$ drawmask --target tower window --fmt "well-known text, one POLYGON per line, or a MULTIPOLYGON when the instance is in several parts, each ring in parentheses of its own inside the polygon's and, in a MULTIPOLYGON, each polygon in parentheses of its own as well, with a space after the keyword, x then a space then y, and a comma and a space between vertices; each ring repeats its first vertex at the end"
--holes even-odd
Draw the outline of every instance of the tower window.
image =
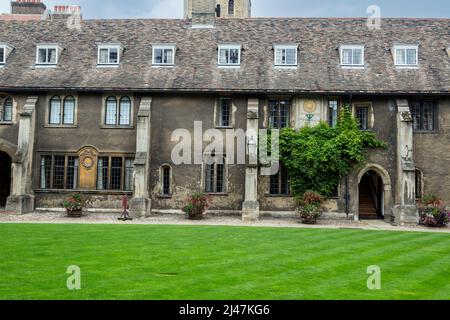
POLYGON ((234 0, 229 0, 228 3, 228 14, 230 15, 234 15, 235 8, 234 7, 234 0))

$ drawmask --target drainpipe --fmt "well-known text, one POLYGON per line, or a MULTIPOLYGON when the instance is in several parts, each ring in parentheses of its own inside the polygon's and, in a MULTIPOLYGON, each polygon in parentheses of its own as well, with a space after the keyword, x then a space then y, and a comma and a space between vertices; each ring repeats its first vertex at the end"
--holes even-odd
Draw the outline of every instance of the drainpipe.
POLYGON ((345 205, 345 211, 348 221, 349 215, 349 203, 350 199, 349 188, 349 179, 347 175, 345 178, 345 193, 344 197, 345 205))

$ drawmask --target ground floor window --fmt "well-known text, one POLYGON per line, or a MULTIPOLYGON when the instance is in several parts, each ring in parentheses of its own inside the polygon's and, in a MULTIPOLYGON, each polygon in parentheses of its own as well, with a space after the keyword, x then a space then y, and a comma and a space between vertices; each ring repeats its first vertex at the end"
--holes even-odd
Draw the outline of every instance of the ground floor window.
POLYGON ((334 99, 328 101, 328 122, 330 127, 336 127, 338 120, 338 100, 334 99))
POLYGON ((102 156, 98 158, 97 175, 97 190, 114 190, 133 191, 133 165, 134 159, 121 156, 102 156))
POLYGON ((168 165, 163 165, 161 169, 161 194, 164 196, 170 196, 171 194, 171 167, 168 165))
POLYGON ((40 189, 65 189, 72 190, 77 188, 78 184, 78 157, 69 155, 42 155, 40 165, 40 189))
POLYGON ((279 171, 276 175, 272 175, 270 178, 270 184, 269 193, 272 195, 289 195, 290 191, 288 173, 285 167, 284 166, 280 166, 280 170, 279 171))
POLYGON ((225 179, 225 165, 226 159, 224 155, 209 155, 205 160, 205 192, 210 193, 222 193, 226 192, 225 179))
POLYGON ((421 171, 417 169, 416 168, 415 175, 415 187, 416 199, 421 199, 423 196, 423 176, 421 171))

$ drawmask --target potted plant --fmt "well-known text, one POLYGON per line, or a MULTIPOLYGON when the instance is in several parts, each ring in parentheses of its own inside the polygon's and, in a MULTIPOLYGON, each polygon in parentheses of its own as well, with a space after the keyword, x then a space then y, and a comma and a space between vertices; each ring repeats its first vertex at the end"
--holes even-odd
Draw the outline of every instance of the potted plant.
POLYGON ((445 209, 444 201, 440 199, 433 195, 425 195, 418 203, 419 214, 420 220, 420 224, 430 227, 444 227, 448 225, 449 221, 449 217, 450 213, 445 209))
POLYGON ((82 199, 80 194, 74 194, 66 200, 63 204, 63 205, 66 210, 69 217, 81 217, 82 215, 82 199))
POLYGON ((297 208, 296 213, 297 211, 297 216, 301 217, 301 222, 305 224, 316 224, 318 219, 322 214, 322 205, 325 199, 323 196, 316 192, 312 191, 306 191, 303 195, 296 198, 297 208))
POLYGON ((190 195, 186 200, 186 204, 183 208, 182 210, 186 213, 186 217, 191 220, 201 220, 208 207, 209 207, 210 197, 204 194, 204 193, 199 192, 192 195, 190 195))

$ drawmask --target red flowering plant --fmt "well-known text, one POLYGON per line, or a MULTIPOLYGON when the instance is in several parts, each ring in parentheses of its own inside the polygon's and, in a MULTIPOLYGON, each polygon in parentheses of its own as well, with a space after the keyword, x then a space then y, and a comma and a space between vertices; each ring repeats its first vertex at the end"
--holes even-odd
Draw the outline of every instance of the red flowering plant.
POLYGON ((187 217, 188 218, 192 220, 198 220, 202 219, 203 215, 204 212, 208 209, 211 198, 207 195, 201 192, 197 192, 189 196, 186 200, 186 204, 183 208, 182 210, 186 213, 187 217))
POLYGON ((80 194, 74 194, 65 201, 64 200, 63 206, 67 211, 69 214, 69 215, 75 212, 81 212, 82 210, 82 204, 83 206, 82 198, 80 194))
POLYGON ((297 214, 302 218, 303 222, 311 223, 315 223, 316 219, 320 217, 322 213, 322 205, 325 199, 322 195, 316 192, 310 190, 305 192, 302 196, 296 198, 297 210, 297 214))
POLYGON ((450 212, 447 211, 444 201, 440 199, 433 195, 425 195, 422 199, 418 201, 418 205, 420 220, 420 224, 430 227, 444 227, 448 225, 450 216, 450 212))

